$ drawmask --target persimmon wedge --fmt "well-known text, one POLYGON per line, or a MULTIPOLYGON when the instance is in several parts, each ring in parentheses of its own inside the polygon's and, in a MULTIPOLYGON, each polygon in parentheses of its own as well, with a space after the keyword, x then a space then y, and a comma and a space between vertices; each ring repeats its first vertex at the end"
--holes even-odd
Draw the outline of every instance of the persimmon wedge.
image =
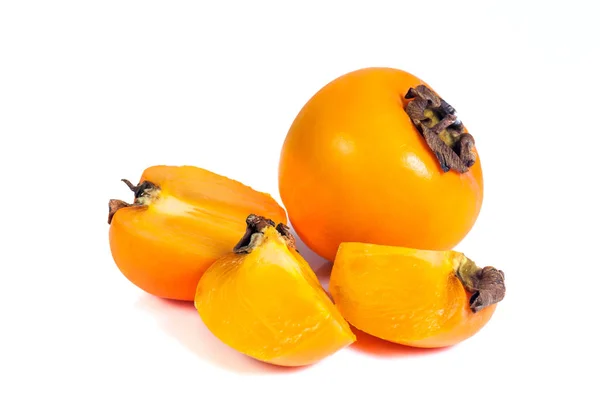
POLYGON ((251 357, 267 363, 284 366, 302 366, 315 363, 353 343, 356 339, 348 324, 340 314, 320 284, 312 269, 296 250, 294 239, 284 224, 275 225, 274 221, 251 214, 247 219, 246 233, 232 252, 216 261, 202 276, 198 285, 195 301, 195 306, 208 329, 224 343, 236 350, 251 357))
POLYGON ((197 285, 201 275, 215 260, 231 251, 239 239, 239 232, 245 229, 244 220, 249 213, 260 213, 270 218, 286 221, 286 213, 269 194, 259 192, 239 182, 198 167, 190 166, 152 166, 144 171, 137 185, 124 180, 135 194, 134 202, 130 204, 120 200, 110 200, 109 205, 109 237, 111 253, 116 264, 125 277, 144 291, 159 297, 180 300, 193 301, 197 285))
POLYGON ((421 250, 399 247, 357 243, 341 243, 332 270, 329 289, 336 305, 346 320, 360 330, 385 340, 415 347, 433 348, 454 345, 476 334, 490 319, 494 313, 498 302, 502 300, 505 294, 504 273, 492 267, 479 268, 462 253, 450 250, 446 251, 421 250))

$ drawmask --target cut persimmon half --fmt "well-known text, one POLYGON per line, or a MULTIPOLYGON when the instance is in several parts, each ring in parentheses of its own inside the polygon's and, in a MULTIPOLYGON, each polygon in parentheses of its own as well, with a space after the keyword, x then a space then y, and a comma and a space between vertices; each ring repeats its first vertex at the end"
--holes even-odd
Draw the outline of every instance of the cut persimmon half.
POLYGON ((446 251, 421 250, 399 247, 358 243, 342 243, 338 250, 332 270, 329 289, 336 305, 345 319, 358 329, 381 339, 405 345, 428 348, 454 345, 476 334, 490 319, 494 313, 498 302, 502 300, 505 294, 504 273, 492 267, 480 268, 462 253, 450 250, 446 251))
POLYGON ((255 359, 272 364, 284 366, 304 366, 318 362, 354 342, 355 336, 320 284, 315 274, 295 248, 295 242, 286 225, 255 215, 249 215, 246 233, 231 253, 219 259, 204 273, 199 282, 195 299, 195 306, 208 329, 221 341, 232 348, 255 359))
POLYGON ((215 260, 231 251, 239 239, 239 232, 245 229, 244 218, 251 213, 260 213, 270 218, 286 221, 285 210, 268 194, 257 191, 239 182, 198 167, 188 166, 152 166, 144 171, 137 185, 123 180, 134 193, 134 200, 132 204, 119 200, 109 200, 109 238, 111 253, 116 264, 125 277, 138 287, 155 296, 171 299, 193 301, 198 282, 202 274, 215 260))

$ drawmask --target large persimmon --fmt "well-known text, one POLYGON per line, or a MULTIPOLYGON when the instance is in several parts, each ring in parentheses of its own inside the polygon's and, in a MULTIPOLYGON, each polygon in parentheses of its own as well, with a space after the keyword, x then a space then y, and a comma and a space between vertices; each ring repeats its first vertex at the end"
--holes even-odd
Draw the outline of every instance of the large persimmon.
POLYGON ((474 139, 456 116, 454 109, 418 77, 401 70, 390 68, 365 68, 344 75, 327 84, 306 103, 291 125, 281 152, 279 171, 279 191, 291 223, 299 236, 310 248, 323 257, 332 261, 341 242, 361 242, 439 250, 451 249, 463 239, 475 223, 483 201, 483 183, 481 163, 474 145, 474 139))
POLYGON ((200 278, 206 269, 217 259, 231 252, 245 228, 244 220, 249 213, 257 213, 286 223, 285 210, 268 194, 257 191, 239 182, 198 167, 190 166, 151 166, 144 171, 137 186, 125 181, 134 193, 134 200, 132 204, 119 200, 109 200, 109 239, 112 256, 119 270, 134 284, 145 291, 156 296, 170 299, 192 301, 200 278))

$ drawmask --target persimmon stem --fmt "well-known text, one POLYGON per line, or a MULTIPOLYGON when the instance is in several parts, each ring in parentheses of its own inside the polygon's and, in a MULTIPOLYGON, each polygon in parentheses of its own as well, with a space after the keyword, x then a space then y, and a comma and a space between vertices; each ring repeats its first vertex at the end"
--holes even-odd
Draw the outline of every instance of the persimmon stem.
POLYGON ((109 205, 108 224, 110 225, 112 221, 113 217, 116 212, 122 208, 124 208, 132 206, 132 204, 130 204, 124 201, 115 199, 111 199, 110 201, 109 199, 109 205))
POLYGON ((287 225, 280 223, 279 223, 276 228, 278 232, 284 239, 289 247, 295 250, 299 253, 299 250, 297 249, 295 237, 293 235, 290 231, 290 229, 287 225))
POLYGON ((120 180, 125 183, 134 194, 135 196, 136 202, 141 202, 137 200, 146 197, 153 197, 155 193, 159 188, 154 184, 148 181, 144 181, 137 185, 133 185, 129 180, 125 179, 120 180))
POLYGON ((157 185, 147 181, 144 181, 138 185, 133 185, 128 179, 121 179, 135 195, 134 204, 130 204, 121 200, 113 199, 109 200, 109 209, 108 222, 110 225, 116 212, 122 208, 147 205, 158 196, 160 189, 157 185))
POLYGON ((263 242, 264 236, 264 231, 269 227, 275 228, 276 230, 291 248, 296 249, 295 240, 288 227, 281 223, 276 225, 275 222, 270 219, 253 214, 251 214, 247 217, 246 222, 247 227, 243 236, 233 249, 234 252, 239 254, 244 253, 250 253, 263 242))
POLYGON ((480 268, 471 260, 466 257, 456 268, 456 275, 467 290, 472 293, 469 303, 471 310, 475 313, 490 305, 500 302, 505 296, 505 279, 503 271, 490 266, 480 268))
POLYGON ((405 109, 412 121, 424 138, 427 144, 437 158, 444 173, 452 170, 462 173, 466 173, 476 160, 473 136, 466 132, 463 123, 457 118, 455 109, 425 85, 420 85, 409 89, 405 96, 406 99, 412 99, 407 105, 405 109))

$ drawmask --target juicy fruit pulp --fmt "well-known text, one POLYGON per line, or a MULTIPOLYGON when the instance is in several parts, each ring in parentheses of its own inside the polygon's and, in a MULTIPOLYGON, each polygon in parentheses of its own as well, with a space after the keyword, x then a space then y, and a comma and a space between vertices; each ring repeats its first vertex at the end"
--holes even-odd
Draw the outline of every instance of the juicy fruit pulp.
POLYGON ((463 239, 477 219, 483 199, 483 179, 480 159, 473 148, 475 160, 466 173, 445 172, 436 156, 405 110, 408 104, 414 100, 404 98, 410 90, 424 84, 420 79, 406 72, 389 68, 366 68, 349 73, 334 80, 317 92, 302 108, 290 128, 282 148, 279 169, 279 191, 291 223, 301 239, 314 251, 332 262, 341 242, 359 242, 437 250, 450 250, 463 239))
POLYGON ((387 246, 356 243, 343 243, 339 248, 333 268, 330 283, 330 291, 337 307, 345 318, 355 327, 374 336, 393 342, 416 347, 443 347, 455 344, 474 335, 487 323, 495 311, 496 305, 504 296, 504 276, 502 272, 490 267, 479 269, 461 253, 453 251, 429 251, 387 246), (466 290, 465 281, 482 290, 466 290))
POLYGON ((292 236, 288 232, 286 227, 281 224, 276 227, 272 221, 252 215, 248 219, 248 232, 233 252, 217 260, 200 279, 195 300, 196 307, 203 321, 211 332, 223 342, 238 351, 261 361, 284 366, 300 366, 314 363, 332 354, 355 341, 355 337, 348 325, 320 285, 318 280, 311 268, 295 249, 292 236))
MULTIPOLYGON (((134 284, 151 294, 165 298, 192 301, 201 275, 216 259, 230 252, 239 238, 239 232, 245 229, 244 219, 249 214, 255 212, 277 220, 286 221, 285 211, 267 194, 258 192, 238 182, 203 169, 189 166, 154 166, 145 170, 137 187, 132 188, 136 193, 136 201, 131 206, 123 202, 115 209, 111 210, 109 235, 111 252, 116 264, 124 275, 134 284)), ((111 206, 120 201, 112 200, 111 206)))

